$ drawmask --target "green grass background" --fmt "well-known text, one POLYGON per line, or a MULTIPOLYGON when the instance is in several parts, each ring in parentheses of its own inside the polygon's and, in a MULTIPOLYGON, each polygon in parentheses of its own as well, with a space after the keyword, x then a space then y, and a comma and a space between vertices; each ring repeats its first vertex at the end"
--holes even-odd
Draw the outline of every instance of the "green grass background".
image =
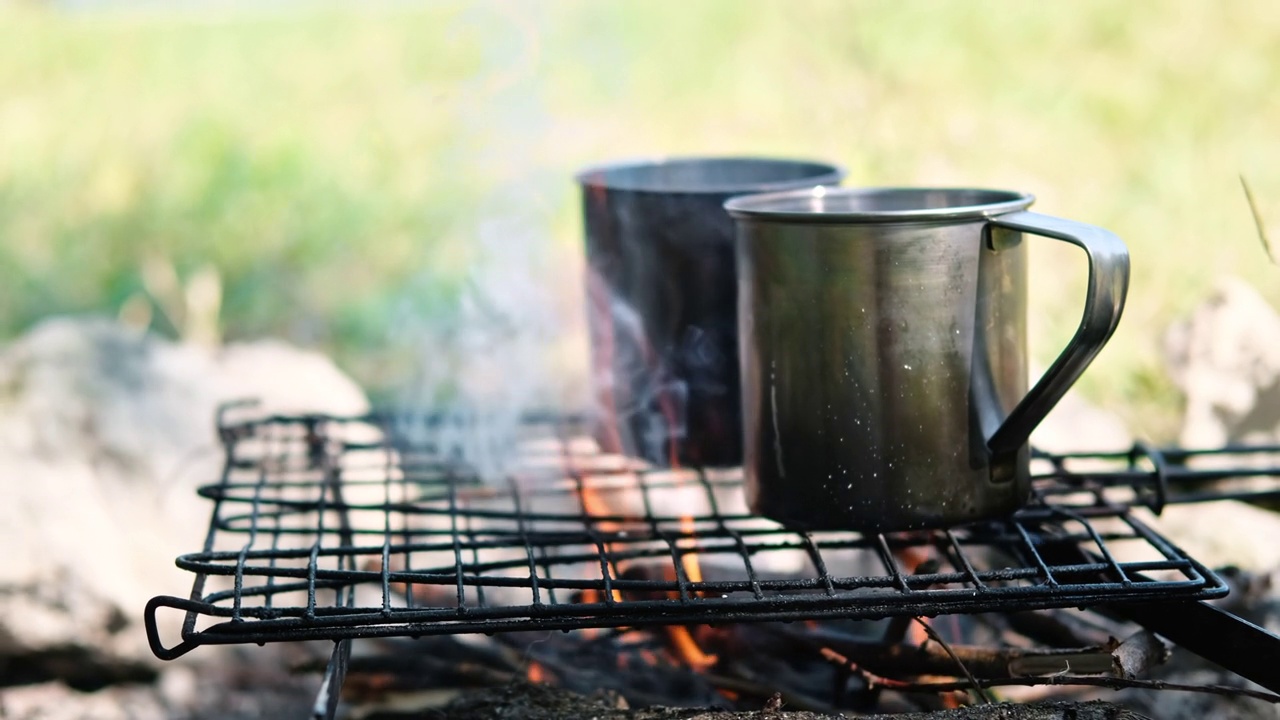
MULTIPOLYGON (((290 3, 267 10, 209 4, 174 10, 63 11, 0 3, 0 339, 10 338, 44 316, 72 312, 118 312, 131 298, 144 297, 143 267, 157 259, 172 263, 181 279, 212 267, 223 281, 222 332, 229 339, 276 335, 326 350, 375 392, 389 393, 423 356, 397 318, 449 317, 470 272, 509 249, 554 296, 565 328, 557 339, 568 373, 586 365, 578 296, 581 239, 571 173, 585 163, 648 154, 754 153, 832 158, 849 166, 849 184, 956 184, 1009 187, 1037 193, 1039 210, 1109 227, 1130 243, 1133 260, 1132 294, 1119 332, 1081 384, 1093 400, 1122 411, 1147 435, 1169 436, 1179 404, 1158 352, 1162 330, 1204 298, 1222 275, 1241 275, 1280 301, 1280 276, 1261 249, 1237 176, 1247 175, 1264 214, 1280 224, 1280 7, 1267 0, 1072 2, 974 1, 582 0, 561 2, 442 2, 369 6, 290 3), (476 242, 485 232, 510 232, 510 245, 476 242)), ((1047 365, 1079 320, 1083 260, 1045 241, 1034 244, 1032 354, 1047 365)), ((181 329, 158 312, 153 325, 172 335, 181 329)))

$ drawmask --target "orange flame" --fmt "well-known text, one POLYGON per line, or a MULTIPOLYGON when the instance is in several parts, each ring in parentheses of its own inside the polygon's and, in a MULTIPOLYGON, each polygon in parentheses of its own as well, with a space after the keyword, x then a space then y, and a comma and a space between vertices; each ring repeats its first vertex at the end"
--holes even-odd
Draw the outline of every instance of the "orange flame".
POLYGON ((682 554, 681 561, 686 577, 693 583, 703 583, 703 578, 698 557, 695 533, 695 526, 693 517, 687 515, 680 518, 680 529, 682 538, 677 544, 680 548, 693 550, 682 554))
POLYGON ((540 663, 534 661, 530 661, 526 672, 528 680, 532 683, 539 684, 547 682, 550 676, 540 663))
MULTIPOLYGON (((605 279, 590 269, 587 280, 590 311, 593 315, 592 332, 592 347, 597 368, 611 368, 617 350, 609 287, 605 279)), ((599 439, 605 452, 624 453, 617 403, 612 383, 597 381, 598 402, 603 411, 604 434, 599 439)), ((696 669, 709 667, 717 661, 717 657, 703 652, 688 629, 679 626, 666 629, 672 649, 681 661, 696 669)), ((689 582, 702 583, 703 576, 696 552, 695 524, 691 514, 680 517, 679 529, 682 536, 676 545, 683 550, 691 550, 681 554, 681 566, 689 582)), ((579 495, 585 515, 593 517, 602 517, 614 514, 605 499, 587 483, 578 483, 579 495)), ((675 428, 678 420, 675 402, 668 392, 661 392, 657 399, 659 409, 669 428, 675 428)), ((643 338, 637 338, 646 368, 655 373, 660 370, 659 357, 643 338)), ((669 433, 666 448, 670 467, 677 470, 680 466, 676 433, 669 433)), ((604 203, 603 187, 592 185, 589 189, 591 202, 604 203)), ((596 523, 605 532, 619 529, 619 522, 601 520, 596 523)), ((598 601, 599 593, 594 591, 581 594, 582 602, 598 601)), ((616 577, 619 569, 610 562, 607 570, 616 577)), ((622 602, 621 594, 615 589, 612 594, 614 602, 622 602)), ((574 472, 570 455, 570 470, 574 472)))
MULTIPOLYGON (((673 651, 678 659, 686 665, 697 670, 709 668, 718 662, 718 656, 704 652, 694 638, 687 626, 665 626, 665 631, 673 651)), ((683 558, 692 562, 683 563, 691 581, 696 582, 701 582, 701 574, 695 554, 687 554, 683 558), (691 566, 694 572, 688 571, 691 566)), ((674 581, 674 568, 667 568, 665 578, 669 581, 674 581)), ((671 592, 669 596, 676 597, 677 593, 671 592)))
MULTIPOLYGON (((895 557, 907 572, 912 572, 932 558, 932 553, 928 548, 914 547, 904 547, 894 551, 895 557)), ((917 645, 922 645, 930 640, 928 634, 924 627, 918 623, 912 623, 908 626, 905 640, 909 643, 917 645)), ((922 617, 921 622, 932 624, 930 618, 922 617)))
MULTIPOLYGON (((694 669, 705 669, 718 662, 718 657, 703 651, 688 628, 681 626, 671 626, 664 629, 673 653, 679 661, 694 669)), ((703 583, 703 576, 696 552, 696 540, 692 537, 695 529, 693 516, 683 516, 680 521, 680 527, 683 537, 678 543, 679 547, 692 549, 681 556, 681 565, 689 582, 703 583)), ((585 514, 592 517, 604 517, 614 514, 606 499, 588 483, 582 482, 578 493, 585 514)), ((582 603, 599 602, 600 592, 595 589, 586 589, 580 596, 582 603)), ((617 530, 621 524, 612 520, 600 520, 596 522, 603 531, 617 530)), ((668 567, 664 573, 668 582, 675 582, 675 567, 668 567)), ((614 589, 612 598, 617 602, 623 601, 620 592, 614 589)), ((619 573, 615 564, 609 563, 609 572, 615 576, 619 573)), ((669 593, 674 597, 676 593, 669 593)))
POLYGON ((667 626, 665 630, 674 652, 679 660, 691 668, 698 670, 706 669, 718 663, 718 656, 706 653, 698 646, 687 626, 667 626))
MULTIPOLYGON (((580 486, 579 496, 585 513, 592 517, 598 517, 610 515, 609 509, 605 500, 587 483, 583 482, 580 486)), ((607 532, 619 530, 619 524, 613 521, 601 520, 597 524, 601 530, 607 532)), ((615 564, 611 560, 608 564, 608 570, 613 577, 618 577, 619 571, 615 564)), ((622 602, 622 596, 618 590, 614 589, 611 594, 613 602, 622 602)), ((598 601, 599 595, 594 589, 590 589, 592 601, 598 601)), ((584 591, 583 598, 586 603, 587 593, 584 591)), ((611 551, 612 546, 606 546, 606 550, 611 551)))

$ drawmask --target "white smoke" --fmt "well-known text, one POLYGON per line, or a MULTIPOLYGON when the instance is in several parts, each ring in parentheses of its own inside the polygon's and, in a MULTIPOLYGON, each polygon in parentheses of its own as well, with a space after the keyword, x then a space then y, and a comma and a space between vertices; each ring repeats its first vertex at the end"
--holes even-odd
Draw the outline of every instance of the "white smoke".
MULTIPOLYGON (((431 308, 407 298, 392 326, 394 345, 413 348, 417 367, 396 405, 448 416, 445 424, 417 431, 434 433, 432 439, 451 449, 483 478, 500 478, 509 470, 523 416, 529 413, 574 409, 564 395, 588 380, 566 376, 575 369, 562 358, 578 325, 571 313, 581 313, 582 282, 563 257, 567 247, 551 235, 556 214, 573 186, 567 174, 550 174, 529 149, 542 146, 553 123, 544 100, 537 70, 541 56, 542 17, 534 5, 472 7, 455 19, 458 31, 481 42, 483 67, 474 77, 451 88, 448 105, 466 130, 452 139, 449 150, 466 156, 457 181, 480 192, 477 201, 464 204, 476 213, 454 217, 445 252, 468 259, 459 295, 431 308)), ((423 268, 424 277, 432 278, 433 268, 423 268)))
POLYGON ((567 388, 586 379, 566 377, 566 370, 555 361, 568 327, 555 289, 540 270, 548 255, 549 239, 539 236, 534 223, 511 215, 482 221, 474 232, 475 254, 454 309, 425 316, 402 317, 399 323, 415 341, 420 364, 404 399, 413 410, 425 410, 448 418, 429 429, 434 442, 452 450, 465 464, 486 479, 507 475, 525 417, 534 413, 565 412, 567 388))

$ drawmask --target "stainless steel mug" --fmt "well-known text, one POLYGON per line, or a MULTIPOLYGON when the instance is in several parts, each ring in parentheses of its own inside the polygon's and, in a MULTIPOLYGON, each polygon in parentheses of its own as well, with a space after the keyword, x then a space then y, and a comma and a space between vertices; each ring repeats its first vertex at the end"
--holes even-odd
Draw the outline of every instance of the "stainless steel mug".
POLYGON ((746 193, 839 184, 844 172, 832 164, 793 160, 727 157, 723 158, 682 158, 613 164, 586 169, 576 177, 582 188, 588 268, 587 290, 594 387, 599 409, 596 435, 605 450, 643 459, 655 465, 737 466, 742 462, 742 452, 733 222, 722 208, 727 198, 746 193))
POLYGON ((973 189, 821 189, 731 199, 725 209, 736 219, 746 483, 750 509, 793 528, 881 531, 942 527, 1009 514, 1026 503, 1029 493, 1029 435, 1103 347, 1119 321, 1128 287, 1129 255, 1121 239, 1098 227, 1025 211, 1035 199, 1024 193, 973 189), (1027 389, 1025 234, 1045 236, 1083 247, 1090 266, 1082 321, 1071 342, 1029 393, 1027 389))

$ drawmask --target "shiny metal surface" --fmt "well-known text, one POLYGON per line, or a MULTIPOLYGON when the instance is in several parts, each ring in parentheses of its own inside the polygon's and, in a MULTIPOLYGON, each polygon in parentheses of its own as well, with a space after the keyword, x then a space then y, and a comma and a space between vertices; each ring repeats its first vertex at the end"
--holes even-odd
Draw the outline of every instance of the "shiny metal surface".
POLYGON ((1103 229, 1025 211, 1035 198, 1021 193, 963 189, 821 189, 752 196, 729 201, 725 207, 736 220, 746 479, 750 509, 797 529, 886 530, 947 526, 1011 513, 1026 502, 1029 486, 1027 439, 1033 429, 1083 371, 1113 332, 1122 310, 1128 279, 1128 254, 1121 240, 1103 229), (1025 232, 1081 245, 1090 259, 1090 282, 1081 329, 1036 387, 1027 391, 1025 232))
POLYGON ((742 452, 733 222, 722 208, 726 199, 744 193, 839 184, 845 171, 827 163, 757 158, 678 158, 615 164, 586 169, 577 176, 582 189, 588 266, 587 290, 594 387, 599 413, 595 434, 604 449, 644 459, 657 466, 683 465, 724 466, 741 464, 742 452))

